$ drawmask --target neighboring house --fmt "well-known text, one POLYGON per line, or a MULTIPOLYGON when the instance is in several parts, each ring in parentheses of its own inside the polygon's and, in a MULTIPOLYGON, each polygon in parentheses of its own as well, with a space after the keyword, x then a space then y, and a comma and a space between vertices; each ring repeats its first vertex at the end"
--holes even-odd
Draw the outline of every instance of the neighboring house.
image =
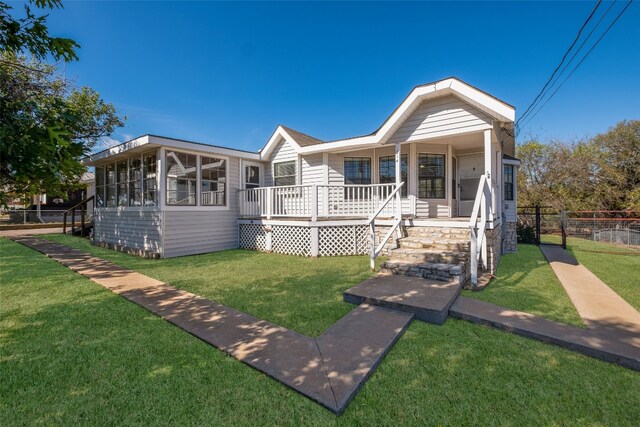
POLYGON ((95 167, 96 181, 95 243, 154 257, 173 257, 241 247, 307 256, 371 254, 371 231, 376 237, 374 247, 393 249, 409 229, 423 227, 427 230, 457 230, 471 246, 472 265, 477 253, 484 268, 495 272, 500 253, 516 250, 516 174, 515 143, 513 135, 514 107, 455 78, 448 79, 415 87, 379 129, 368 135, 327 142, 279 125, 266 145, 257 153, 150 135, 143 136, 91 156, 86 163, 95 167), (384 244, 395 231, 397 236, 384 244))

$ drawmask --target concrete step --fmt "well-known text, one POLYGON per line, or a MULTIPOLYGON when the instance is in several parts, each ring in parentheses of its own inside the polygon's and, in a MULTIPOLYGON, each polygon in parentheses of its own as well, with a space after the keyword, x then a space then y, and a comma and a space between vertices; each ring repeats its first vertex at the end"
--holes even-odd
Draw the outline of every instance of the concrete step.
POLYGON ((457 264, 425 262, 419 262, 404 260, 387 260, 381 266, 381 273, 417 277, 445 282, 452 281, 464 287, 469 279, 468 265, 465 261, 457 264))
POLYGON ((400 248, 409 249, 435 249, 449 251, 469 251, 470 243, 468 239, 463 240, 459 239, 436 239, 424 237, 406 237, 398 240, 398 244, 400 248))
POLYGON ((447 318, 449 309, 461 292, 462 287, 453 281, 447 282, 436 281, 413 277, 390 275, 377 275, 344 292, 343 297, 345 301, 354 304, 367 303, 401 311, 413 313, 416 318, 423 321, 442 325, 447 318))
POLYGON ((469 253, 465 251, 453 251, 434 249, 425 249, 402 248, 398 249, 390 250, 390 261, 403 261, 401 260, 412 261, 418 263, 438 263, 457 264, 466 261, 469 257, 469 253))
POLYGON ((432 227, 406 227, 406 234, 410 237, 422 237, 445 238, 460 238, 469 239, 469 229, 467 228, 432 227))

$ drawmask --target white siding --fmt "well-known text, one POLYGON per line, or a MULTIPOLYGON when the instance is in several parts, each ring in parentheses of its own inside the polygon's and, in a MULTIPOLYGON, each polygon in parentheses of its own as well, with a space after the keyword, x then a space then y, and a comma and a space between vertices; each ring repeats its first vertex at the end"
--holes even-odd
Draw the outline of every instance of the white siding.
POLYGON ((513 201, 505 201, 504 204, 504 217, 506 222, 517 222, 517 217, 516 204, 515 200, 513 201))
POLYGON ((236 248, 238 247, 238 227, 237 223, 238 213, 239 160, 232 157, 229 161, 228 170, 228 210, 216 210, 198 209, 186 207, 164 211, 164 257, 171 257, 196 254, 236 248))
POLYGON ((390 143, 413 141, 431 137, 445 131, 458 130, 462 133, 471 130, 477 129, 478 126, 490 125, 492 122, 490 117, 476 108, 453 96, 448 96, 424 102, 420 105, 399 128, 390 139, 390 143))
MULTIPOLYGON (((297 161, 298 157, 294 147, 285 140, 282 140, 274 150, 271 157, 271 162, 266 168, 264 176, 265 178, 265 186, 273 186, 273 164, 282 162, 291 161, 297 161)), ((296 169, 297 171, 299 166, 296 162, 296 169)), ((296 183, 300 184, 299 182, 296 183)))
POLYGON ((323 165, 322 152, 317 154, 307 155, 302 157, 302 170, 301 172, 302 180, 301 184, 306 185, 312 185, 314 184, 319 185, 323 183, 323 165))
POLYGON ((95 218, 94 241, 98 243, 108 243, 134 249, 143 250, 152 253, 161 253, 161 232, 162 214, 159 209, 141 208, 97 208, 94 213, 95 218))

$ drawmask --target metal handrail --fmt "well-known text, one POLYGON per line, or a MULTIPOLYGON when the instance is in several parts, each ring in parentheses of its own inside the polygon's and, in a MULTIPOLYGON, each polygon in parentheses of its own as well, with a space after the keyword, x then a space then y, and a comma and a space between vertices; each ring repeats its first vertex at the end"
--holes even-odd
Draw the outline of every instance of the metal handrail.
POLYGON ((75 213, 76 209, 80 208, 81 212, 81 218, 80 233, 83 238, 84 236, 86 212, 88 203, 91 202, 95 203, 95 196, 91 196, 86 199, 80 202, 74 206, 65 211, 63 215, 63 234, 66 234, 67 221, 67 217, 70 212, 71 214, 71 233, 73 234, 75 231, 75 213))

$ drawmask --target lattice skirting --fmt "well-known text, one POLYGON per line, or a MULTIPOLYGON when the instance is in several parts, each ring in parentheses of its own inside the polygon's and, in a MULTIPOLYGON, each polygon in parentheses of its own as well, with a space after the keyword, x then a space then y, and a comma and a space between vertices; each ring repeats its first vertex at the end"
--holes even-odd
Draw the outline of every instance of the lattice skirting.
POLYGON ((258 224, 241 224, 239 228, 239 246, 242 248, 260 251, 266 251, 266 239, 267 231, 265 226, 258 224))
POLYGON ((369 253, 370 249, 368 231, 368 227, 364 225, 358 225, 354 226, 342 226, 320 227, 318 231, 319 237, 319 246, 318 251, 320 256, 360 255, 369 253))
POLYGON ((303 256, 311 256, 311 233, 309 227, 278 225, 273 225, 272 228, 272 251, 278 253, 303 256))
MULTIPOLYGON (((258 224, 239 224, 239 243, 241 248, 262 251, 267 251, 300 256, 312 256, 312 236, 315 230, 308 226, 302 226, 278 225, 266 226, 258 224)), ((318 242, 317 247, 317 256, 326 256, 363 255, 370 252, 368 229, 367 225, 349 225, 347 226, 317 226, 317 233, 318 242)))

